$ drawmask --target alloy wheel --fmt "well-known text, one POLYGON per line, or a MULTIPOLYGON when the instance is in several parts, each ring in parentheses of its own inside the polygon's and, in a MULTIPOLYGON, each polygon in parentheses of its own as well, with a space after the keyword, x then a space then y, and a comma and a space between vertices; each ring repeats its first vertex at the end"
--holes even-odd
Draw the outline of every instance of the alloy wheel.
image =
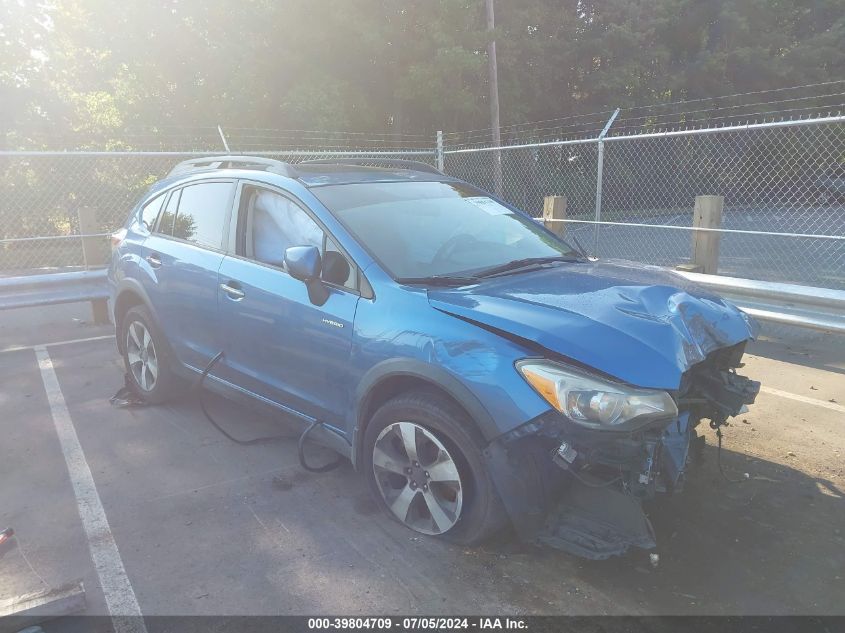
POLYGON ((455 525, 460 517, 463 498, 463 485, 456 462, 444 444, 426 428, 410 422, 396 422, 383 429, 374 444, 372 460, 375 479, 380 493, 386 505, 395 516, 407 526, 414 530, 425 534, 434 535, 445 533, 455 525))
POLYGON ((130 369, 138 385, 145 391, 152 391, 155 387, 159 372, 158 359, 152 338, 146 326, 139 321, 132 321, 127 330, 126 351, 130 369))

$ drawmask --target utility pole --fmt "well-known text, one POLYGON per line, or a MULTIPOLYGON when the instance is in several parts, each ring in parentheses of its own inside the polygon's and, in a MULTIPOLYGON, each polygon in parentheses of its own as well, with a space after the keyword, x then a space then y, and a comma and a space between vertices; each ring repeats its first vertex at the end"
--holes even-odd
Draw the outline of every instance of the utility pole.
MULTIPOLYGON (((499 108, 498 77, 497 66, 496 43, 492 36, 487 47, 488 63, 489 91, 491 118, 492 137, 495 148, 501 147, 499 108)), ((503 195, 502 152, 497 149, 494 153, 493 176, 495 194, 500 197, 503 195)), ((495 28, 494 5, 494 0, 486 0, 486 13, 487 31, 492 34, 495 28)))

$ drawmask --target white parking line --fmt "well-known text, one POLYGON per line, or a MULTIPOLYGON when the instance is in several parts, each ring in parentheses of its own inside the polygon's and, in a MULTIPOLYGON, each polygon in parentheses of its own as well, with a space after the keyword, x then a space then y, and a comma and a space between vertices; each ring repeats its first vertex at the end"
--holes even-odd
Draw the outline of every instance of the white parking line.
POLYGON ((845 406, 832 402, 825 401, 788 392, 765 386, 761 386, 761 390, 762 392, 808 404, 825 408, 842 413, 845 413, 845 406))
POLYGON ((47 347, 64 345, 109 339, 113 339, 115 335, 107 335, 92 337, 44 343, 26 346, 14 346, 0 349, 0 353, 12 352, 25 350, 36 349, 40 347, 47 347))
POLYGON ((91 473, 71 418, 49 354, 45 346, 36 346, 35 351, 57 434, 66 463, 84 530, 87 536, 89 548, 104 595, 108 610, 113 619, 114 629, 119 633, 147 633, 138 602, 125 570, 118 548, 113 536, 91 473))

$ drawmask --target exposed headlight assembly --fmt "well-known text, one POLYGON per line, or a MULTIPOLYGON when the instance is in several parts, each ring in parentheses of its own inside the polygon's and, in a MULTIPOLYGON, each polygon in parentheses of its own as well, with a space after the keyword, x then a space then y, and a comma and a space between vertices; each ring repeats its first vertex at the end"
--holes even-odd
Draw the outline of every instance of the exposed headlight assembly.
POLYGON ((529 359, 517 362, 516 368, 533 388, 556 409, 574 422, 588 427, 600 429, 611 429, 622 426, 643 426, 653 421, 673 419, 678 415, 677 406, 669 394, 663 391, 629 387, 580 372, 570 367, 548 361, 529 359))

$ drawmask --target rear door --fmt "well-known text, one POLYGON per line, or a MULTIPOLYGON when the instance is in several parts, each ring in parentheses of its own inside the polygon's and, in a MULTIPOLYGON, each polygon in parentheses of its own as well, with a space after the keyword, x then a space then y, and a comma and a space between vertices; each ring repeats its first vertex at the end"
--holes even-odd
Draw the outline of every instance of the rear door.
POLYGON ((239 198, 237 253, 224 258, 219 273, 219 294, 221 337, 225 350, 225 358, 218 374, 225 379, 273 401, 313 416, 342 429, 351 394, 348 377, 354 317, 359 297, 357 287, 358 273, 351 260, 300 202, 281 191, 244 182, 239 198), (328 299, 321 307, 311 303, 305 284, 289 275, 284 268, 284 251, 288 246, 316 245, 325 257, 324 279, 329 291, 328 299))
POLYGON ((218 270, 223 259, 236 182, 232 180, 213 180, 187 185, 172 192, 151 234, 143 243, 142 263, 148 274, 144 276, 144 284, 162 328, 177 357, 182 363, 197 368, 203 367, 213 355, 220 351, 220 343, 217 337, 218 311, 217 304, 218 270))

